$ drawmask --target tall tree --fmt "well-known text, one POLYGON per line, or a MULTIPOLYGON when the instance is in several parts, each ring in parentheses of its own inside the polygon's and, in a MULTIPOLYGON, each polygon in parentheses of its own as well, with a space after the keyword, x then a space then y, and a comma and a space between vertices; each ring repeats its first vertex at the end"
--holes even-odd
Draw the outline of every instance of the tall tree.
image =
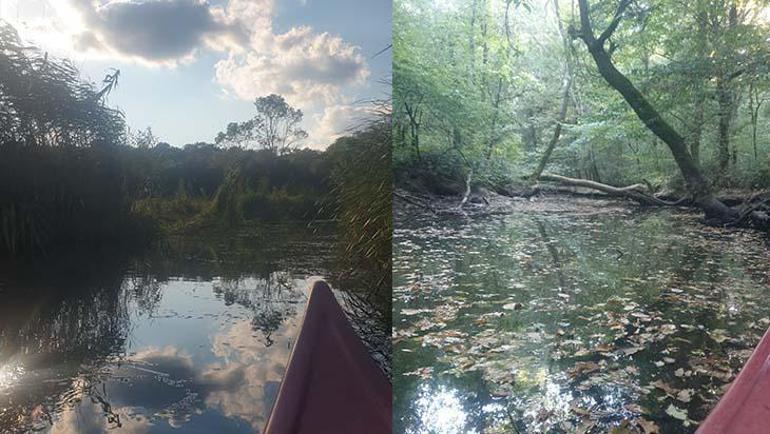
POLYGON ((620 24, 625 12, 633 0, 620 0, 609 24, 597 37, 594 33, 588 0, 578 0, 580 20, 580 28, 575 34, 583 40, 599 71, 608 84, 620 94, 646 126, 651 131, 668 146, 681 172, 695 203, 705 212, 708 217, 725 221, 731 221, 738 216, 738 212, 715 198, 710 185, 689 152, 684 138, 656 109, 623 73, 617 69, 605 45, 620 24))
POLYGON ((257 113, 253 118, 245 122, 228 124, 226 131, 219 133, 215 139, 217 144, 244 147, 254 147, 267 150, 276 155, 282 155, 287 153, 308 137, 307 132, 300 127, 303 117, 302 111, 289 105, 281 95, 272 94, 267 96, 257 98, 254 103, 257 113))

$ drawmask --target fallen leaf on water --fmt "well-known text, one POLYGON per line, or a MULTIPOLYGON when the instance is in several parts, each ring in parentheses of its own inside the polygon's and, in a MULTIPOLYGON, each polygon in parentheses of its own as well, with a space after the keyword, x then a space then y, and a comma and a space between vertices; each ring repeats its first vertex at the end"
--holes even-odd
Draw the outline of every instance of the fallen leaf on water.
POLYGON ((715 329, 710 332, 709 331, 709 335, 715 342, 720 343, 724 342, 725 340, 729 339, 729 336, 727 336, 727 331, 723 329, 715 329))
POLYGON ((585 408, 579 407, 576 403, 572 403, 570 406, 570 410, 576 414, 580 415, 581 416, 590 416, 591 412, 585 408))
POLYGON ((640 312, 635 312, 631 313, 631 316, 638 318, 642 321, 647 322, 652 320, 652 318, 650 316, 640 312))
POLYGON ((572 377, 575 377, 585 373, 590 373, 599 370, 600 366, 596 363, 592 361, 585 362, 577 362, 574 366, 569 372, 572 377))
POLYGON ((581 423, 576 429, 575 433, 578 434, 585 434, 590 432, 598 424, 594 421, 590 420, 585 420, 581 422, 581 423))
POLYGON ((662 324, 664 325, 660 326, 660 331, 665 334, 672 334, 676 332, 676 325, 672 324, 662 324))
POLYGON ((633 434, 634 432, 628 426, 622 425, 620 426, 615 426, 611 428, 610 427, 609 433, 612 434, 633 434))
POLYGON ((682 402, 686 403, 690 402, 692 397, 693 389, 686 389, 679 391, 676 396, 676 399, 682 402))
POLYGON ((685 410, 680 409, 672 404, 670 404, 666 411, 667 414, 679 420, 685 421, 689 420, 688 419, 687 411, 685 410))
POLYGON ((424 313, 431 312, 431 309, 402 309, 401 312, 402 315, 409 316, 416 315, 424 313))
POLYGON ((421 367, 423 368, 419 368, 414 371, 402 374, 405 376, 417 376, 424 379, 428 379, 431 378, 433 371, 433 367, 421 367))
POLYGON ((624 408, 629 411, 635 413, 642 414, 647 413, 647 410, 641 406, 635 403, 629 403, 624 405, 624 408))
POLYGON ((604 343, 594 346, 594 351, 599 352, 608 352, 612 351, 612 346, 608 344, 604 343))
POLYGON ((657 380, 649 384, 659 389, 664 391, 666 393, 672 395, 674 395, 679 391, 661 380, 657 380))
POLYGON ((629 348, 625 348, 621 350, 625 355, 632 355, 644 349, 644 347, 631 347, 629 348))
POLYGON ((657 424, 651 421, 647 420, 643 418, 638 418, 636 422, 642 430, 643 434, 660 434, 660 430, 657 424))

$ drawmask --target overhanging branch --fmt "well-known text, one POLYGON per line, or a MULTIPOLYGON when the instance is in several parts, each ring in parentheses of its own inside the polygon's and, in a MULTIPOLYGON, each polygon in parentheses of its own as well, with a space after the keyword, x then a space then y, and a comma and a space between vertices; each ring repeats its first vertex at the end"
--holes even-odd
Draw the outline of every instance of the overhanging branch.
POLYGON ((617 28, 621 20, 622 20, 623 14, 627 8, 633 0, 621 0, 618 5, 614 14, 613 19, 609 25, 600 35, 596 40, 597 44, 603 45, 606 40, 611 37, 617 28))

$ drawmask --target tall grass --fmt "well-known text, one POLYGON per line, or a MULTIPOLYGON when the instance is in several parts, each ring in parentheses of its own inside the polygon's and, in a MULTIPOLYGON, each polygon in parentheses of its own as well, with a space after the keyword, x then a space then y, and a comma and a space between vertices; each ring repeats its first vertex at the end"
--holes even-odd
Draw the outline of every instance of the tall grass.
POLYGON ((0 21, 0 256, 38 255, 61 243, 100 241, 129 233, 141 226, 128 215, 130 207, 123 194, 123 171, 112 150, 123 142, 125 127, 121 113, 106 107, 101 100, 105 90, 80 80, 77 69, 67 61, 53 58, 23 44, 12 27, 0 21))
POLYGON ((390 318, 392 280, 391 275, 392 205, 391 144, 391 129, 389 118, 370 124, 367 128, 338 140, 327 151, 333 163, 332 174, 332 195, 344 237, 345 243, 343 256, 348 264, 346 268, 359 275, 370 277, 366 282, 368 301, 377 306, 386 318, 390 318))

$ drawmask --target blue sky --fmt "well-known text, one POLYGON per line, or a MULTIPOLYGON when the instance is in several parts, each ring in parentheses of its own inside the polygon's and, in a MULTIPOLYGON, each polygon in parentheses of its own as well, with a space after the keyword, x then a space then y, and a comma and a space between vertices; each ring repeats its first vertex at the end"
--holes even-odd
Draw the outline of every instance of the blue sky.
POLYGON ((321 149, 357 121, 366 116, 367 106, 358 101, 386 97, 390 87, 378 81, 390 78, 391 59, 389 51, 373 57, 390 44, 391 8, 390 0, 191 0, 0 0, 0 17, 16 26, 23 38, 58 56, 71 58, 86 77, 97 82, 113 67, 121 70, 120 85, 109 98, 109 104, 123 109, 131 129, 141 129, 150 126, 159 138, 178 146, 197 141, 209 141, 231 121, 243 121, 253 115, 252 99, 272 93, 282 93, 291 104, 305 111, 305 127, 311 135, 304 145, 321 149))

